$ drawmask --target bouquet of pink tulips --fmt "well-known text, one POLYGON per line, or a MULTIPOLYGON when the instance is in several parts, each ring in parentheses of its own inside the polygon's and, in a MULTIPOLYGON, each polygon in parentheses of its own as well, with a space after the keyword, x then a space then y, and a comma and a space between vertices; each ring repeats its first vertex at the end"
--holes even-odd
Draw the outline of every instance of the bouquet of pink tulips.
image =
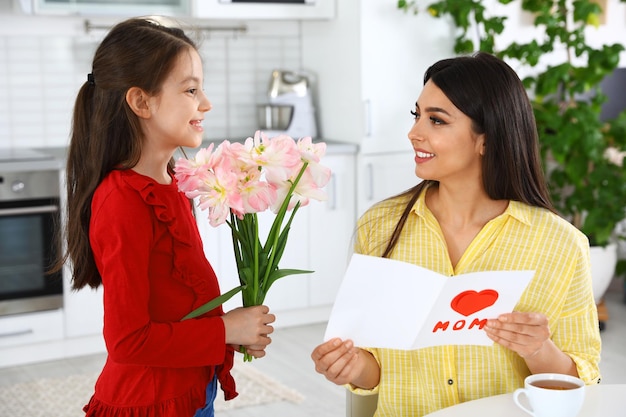
MULTIPOLYGON (((322 201, 327 198, 323 188, 330 180, 330 169, 318 163, 327 150, 324 143, 313 144, 311 137, 295 140, 285 135, 269 138, 257 131, 253 138, 247 138, 244 143, 224 141, 214 151, 214 144, 198 151, 194 159, 180 159, 176 162, 175 173, 180 188, 189 198, 198 199, 200 209, 207 210, 210 223, 214 228, 226 222, 231 229, 240 285, 188 314, 182 320, 196 317, 222 304, 241 291, 243 306, 251 306, 262 304, 272 284, 284 276, 313 272, 299 269, 279 269, 279 262, 285 248, 291 223, 298 209, 308 204, 310 198, 322 201), (276 215, 264 244, 260 241, 257 214, 269 209, 276 215)), ((244 361, 249 361, 253 358, 244 352, 244 361)))

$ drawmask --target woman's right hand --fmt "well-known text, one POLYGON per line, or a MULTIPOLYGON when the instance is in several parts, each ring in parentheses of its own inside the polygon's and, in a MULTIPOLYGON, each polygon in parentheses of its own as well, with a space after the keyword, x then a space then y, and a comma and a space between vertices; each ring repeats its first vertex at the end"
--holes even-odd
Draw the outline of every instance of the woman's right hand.
POLYGON ((275 329, 269 324, 275 322, 275 315, 269 313, 269 307, 262 305, 261 306, 243 307, 236 308, 226 313, 221 317, 224 322, 226 338, 226 344, 249 346, 254 346, 254 350, 263 350, 267 345, 271 343, 271 338, 267 336, 272 333, 275 329))
POLYGON ((338 385, 344 385, 349 383, 355 386, 367 389, 374 388, 378 383, 380 375, 380 369, 372 354, 366 351, 354 346, 352 340, 347 340, 343 341, 338 338, 333 338, 315 348, 312 353, 311 357, 315 364, 315 370, 326 377, 330 381, 338 385))

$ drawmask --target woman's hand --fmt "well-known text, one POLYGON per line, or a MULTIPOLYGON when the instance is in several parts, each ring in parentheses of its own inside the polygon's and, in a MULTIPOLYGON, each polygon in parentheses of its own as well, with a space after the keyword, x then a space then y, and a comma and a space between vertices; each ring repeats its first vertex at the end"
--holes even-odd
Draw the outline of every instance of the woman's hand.
POLYGON ((275 315, 269 313, 269 308, 266 306, 255 306, 251 307, 240 307, 232 310, 221 316, 224 322, 226 337, 226 343, 235 346, 235 350, 239 350, 239 346, 245 347, 247 352, 251 355, 258 358, 265 356, 265 348, 271 343, 271 339, 268 335, 272 333, 274 328, 269 324, 275 322, 275 315))
POLYGON ((375 387, 378 383, 380 375, 380 370, 376 361, 370 353, 354 346, 351 340, 342 341, 341 339, 334 338, 316 347, 312 352, 311 357, 315 364, 315 370, 326 377, 330 381, 338 385, 344 385, 350 383, 358 387, 369 389, 375 387))
POLYGON ((489 338, 495 342, 517 353, 523 358, 530 358, 538 354, 550 337, 550 332, 547 317, 539 313, 528 313, 514 312, 500 315, 497 319, 488 320, 485 330, 489 338))
POLYGON ((515 312, 500 315, 497 319, 488 320, 485 330, 488 337, 497 343, 515 352, 524 359, 531 373, 559 373, 578 376, 578 371, 575 363, 569 355, 562 351, 550 338, 551 334, 546 316, 539 313, 528 313, 515 312))

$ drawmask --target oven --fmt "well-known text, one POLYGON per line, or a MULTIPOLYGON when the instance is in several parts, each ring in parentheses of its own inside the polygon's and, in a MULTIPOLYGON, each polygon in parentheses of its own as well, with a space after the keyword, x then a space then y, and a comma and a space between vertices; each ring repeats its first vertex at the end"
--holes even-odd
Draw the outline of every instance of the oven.
POLYGON ((60 225, 60 163, 50 156, 33 151, 6 151, 0 152, 0 316, 21 313, 58 309, 63 307, 63 281, 62 272, 49 273, 49 268, 61 249, 61 238, 57 230, 60 225))

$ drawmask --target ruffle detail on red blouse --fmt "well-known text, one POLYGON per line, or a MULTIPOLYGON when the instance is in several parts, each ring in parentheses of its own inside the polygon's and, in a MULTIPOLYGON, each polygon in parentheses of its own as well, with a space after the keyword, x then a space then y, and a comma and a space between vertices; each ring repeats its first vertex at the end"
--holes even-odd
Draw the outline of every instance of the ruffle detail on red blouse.
POLYGON ((187 221, 179 221, 172 215, 172 211, 168 206, 167 202, 162 200, 168 191, 178 193, 176 178, 172 177, 172 184, 168 185, 159 184, 150 178, 129 170, 124 172, 125 181, 138 192, 146 204, 152 208, 156 218, 167 227, 168 231, 173 238, 174 269, 173 278, 192 288, 197 296, 194 309, 199 307, 220 293, 219 288, 207 278, 196 275, 193 265, 199 262, 207 262, 208 267, 210 268, 202 251, 197 252, 188 249, 193 246, 190 242, 198 241, 198 248, 202 247, 198 237, 195 225, 187 221), (183 246, 184 250, 177 250, 175 246, 183 246))
POLYGON ((224 393, 224 397, 226 401, 230 400, 238 396, 236 389, 235 381, 230 372, 233 366, 234 360, 234 352, 233 348, 227 344, 224 362, 222 365, 217 366, 215 370, 217 375, 218 380, 224 393))
POLYGON ((146 406, 139 406, 123 408, 107 404, 93 397, 90 400, 88 404, 83 407, 83 411, 86 413, 85 417, 170 417, 193 416, 196 410, 204 406, 206 399, 206 391, 200 387, 199 388, 188 392, 183 396, 176 398, 167 400, 157 404, 146 406))

